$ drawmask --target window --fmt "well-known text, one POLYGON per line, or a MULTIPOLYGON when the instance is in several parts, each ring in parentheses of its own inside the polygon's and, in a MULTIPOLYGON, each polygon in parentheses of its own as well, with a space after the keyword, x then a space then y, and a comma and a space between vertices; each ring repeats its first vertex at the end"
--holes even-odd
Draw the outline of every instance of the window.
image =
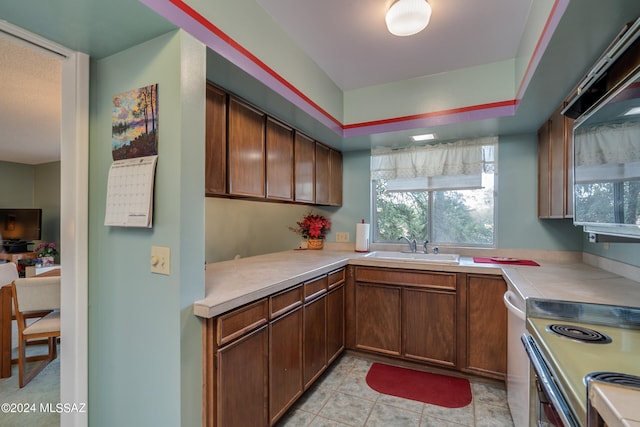
POLYGON ((399 235, 440 245, 493 246, 495 239, 494 217, 497 138, 484 138, 477 140, 433 145, 396 150, 382 149, 372 151, 371 170, 373 192, 374 242, 397 242, 399 235))

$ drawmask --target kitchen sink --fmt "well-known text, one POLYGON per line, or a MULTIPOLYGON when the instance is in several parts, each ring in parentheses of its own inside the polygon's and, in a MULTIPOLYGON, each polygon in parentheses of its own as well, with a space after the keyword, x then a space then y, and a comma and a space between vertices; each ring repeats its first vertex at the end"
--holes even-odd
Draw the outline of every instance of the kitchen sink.
POLYGON ((364 256, 370 258, 382 259, 406 262, 419 262, 441 264, 459 264, 459 254, 422 253, 418 252, 414 253, 408 252, 382 251, 374 251, 364 256))

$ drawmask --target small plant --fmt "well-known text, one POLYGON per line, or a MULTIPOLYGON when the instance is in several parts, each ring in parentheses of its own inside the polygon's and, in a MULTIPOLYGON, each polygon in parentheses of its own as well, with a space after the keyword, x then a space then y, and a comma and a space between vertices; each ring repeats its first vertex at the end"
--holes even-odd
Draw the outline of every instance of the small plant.
POLYGON ((38 255, 40 257, 54 257, 58 254, 58 250, 56 245, 55 243, 51 243, 41 242, 35 249, 35 251, 38 255))
POLYGON ((324 216, 309 212, 301 221, 296 223, 298 227, 289 227, 290 230, 300 235, 306 239, 324 239, 331 228, 331 222, 324 216))

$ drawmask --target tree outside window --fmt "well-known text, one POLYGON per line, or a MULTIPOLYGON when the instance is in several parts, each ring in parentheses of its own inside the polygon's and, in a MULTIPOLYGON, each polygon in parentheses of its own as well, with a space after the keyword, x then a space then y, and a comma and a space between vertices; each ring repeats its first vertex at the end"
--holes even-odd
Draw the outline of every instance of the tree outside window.
MULTIPOLYGON (((495 158, 495 150, 498 142, 493 140, 488 144, 483 139, 482 150, 482 172, 477 174, 477 181, 469 180, 469 176, 457 170, 457 175, 446 175, 435 177, 415 176, 403 179, 385 178, 375 171, 375 165, 384 164, 385 174, 389 176, 390 164, 395 161, 387 159, 372 161, 372 168, 374 199, 374 242, 396 242, 399 236, 406 236, 422 241, 426 240, 435 245, 493 246, 495 241, 495 190, 494 186, 496 169, 495 158)), ((432 153, 428 151, 426 155, 441 159, 442 153, 432 153)), ((419 157, 409 162, 415 164, 424 161, 419 157)), ((456 145, 448 144, 441 149, 456 145)))

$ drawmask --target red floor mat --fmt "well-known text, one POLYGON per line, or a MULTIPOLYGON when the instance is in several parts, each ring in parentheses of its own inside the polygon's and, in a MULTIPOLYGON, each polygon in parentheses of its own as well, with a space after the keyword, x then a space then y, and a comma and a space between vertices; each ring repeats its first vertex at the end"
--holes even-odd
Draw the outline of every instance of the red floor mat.
POLYGON ((417 371, 378 363, 373 363, 366 377, 367 384, 373 389, 381 393, 449 408, 457 408, 467 406, 472 400, 471 388, 468 380, 464 379, 417 371))

